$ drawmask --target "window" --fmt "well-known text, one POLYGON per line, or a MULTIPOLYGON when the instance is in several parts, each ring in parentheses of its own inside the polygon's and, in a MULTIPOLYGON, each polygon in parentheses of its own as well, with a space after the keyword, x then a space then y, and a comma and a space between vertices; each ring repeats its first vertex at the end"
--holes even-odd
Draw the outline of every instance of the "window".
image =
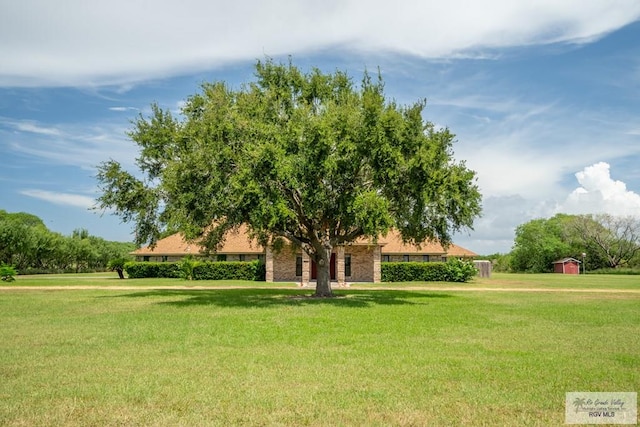
POLYGON ((167 262, 168 260, 168 256, 162 256, 162 262, 167 262))
POLYGON ((390 255, 383 255, 382 257, 382 261, 385 262, 390 262, 390 255))
POLYGON ((429 262, 430 260, 429 255, 423 255, 422 257, 422 261, 425 262, 429 262))
POLYGON ((344 266, 345 270, 345 275, 346 277, 350 277, 351 275, 351 255, 346 253, 345 258, 344 266))
POLYGON ((302 276, 302 256, 296 256, 296 276, 302 276))
POLYGON ((239 261, 243 262, 244 260, 245 262, 246 256, 247 255, 242 254, 240 254, 239 257, 239 261))
POLYGON ((403 260, 404 262, 408 262, 409 260, 409 255, 403 255, 403 260))
POLYGON ((150 257, 148 256, 143 256, 143 260, 144 262, 148 262, 150 259, 150 257))
POLYGON ((259 254, 258 253, 257 258, 260 262, 264 262, 265 260, 265 255, 263 254, 259 254))
POLYGON ((442 258, 441 256, 441 261, 443 262, 447 262, 447 258, 448 257, 444 256, 442 258))
POLYGON ((216 260, 222 262, 226 261, 227 259, 227 255, 225 254, 219 254, 216 256, 216 260))

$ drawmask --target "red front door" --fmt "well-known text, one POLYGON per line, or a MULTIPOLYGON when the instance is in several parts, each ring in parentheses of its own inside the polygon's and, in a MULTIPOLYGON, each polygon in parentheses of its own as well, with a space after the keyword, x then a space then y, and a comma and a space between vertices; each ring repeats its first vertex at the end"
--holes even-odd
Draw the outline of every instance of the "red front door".
MULTIPOLYGON (((335 281, 336 277, 336 260, 335 253, 331 253, 330 264, 330 279, 335 281)), ((311 279, 313 280, 317 280, 317 266, 314 260, 311 263, 311 279)))

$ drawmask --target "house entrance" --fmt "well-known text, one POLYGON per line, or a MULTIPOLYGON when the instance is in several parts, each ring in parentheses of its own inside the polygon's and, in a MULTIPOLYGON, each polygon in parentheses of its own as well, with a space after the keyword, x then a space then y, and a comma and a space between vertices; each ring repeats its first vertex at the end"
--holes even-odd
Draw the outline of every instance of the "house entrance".
MULTIPOLYGON (((335 253, 331 253, 330 264, 330 279, 332 280, 336 280, 336 258, 335 253)), ((317 266, 315 262, 316 261, 311 261, 311 280, 317 280, 317 266)))

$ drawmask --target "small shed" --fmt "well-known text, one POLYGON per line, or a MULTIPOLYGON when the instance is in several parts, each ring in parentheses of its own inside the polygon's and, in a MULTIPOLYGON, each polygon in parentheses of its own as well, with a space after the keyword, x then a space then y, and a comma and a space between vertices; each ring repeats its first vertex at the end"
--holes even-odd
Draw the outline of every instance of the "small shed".
POLYGON ((553 262, 554 266, 554 273, 569 274, 580 274, 580 261, 574 258, 569 257, 553 262))

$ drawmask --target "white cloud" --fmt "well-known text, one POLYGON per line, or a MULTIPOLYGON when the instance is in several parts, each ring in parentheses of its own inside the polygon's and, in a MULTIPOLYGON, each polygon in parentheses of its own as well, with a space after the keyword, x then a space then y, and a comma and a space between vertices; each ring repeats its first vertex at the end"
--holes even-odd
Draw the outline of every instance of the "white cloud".
POLYGON ((483 199, 483 215, 475 221, 473 232, 468 235, 461 233, 454 237, 454 242, 481 254, 506 253, 510 251, 514 241, 515 229, 520 225, 536 218, 545 218, 552 215, 553 205, 548 202, 535 200, 518 195, 509 196, 490 196, 483 199))
POLYGON ((134 111, 138 111, 139 109, 135 107, 128 107, 122 106, 118 106, 116 107, 110 107, 109 109, 110 111, 121 112, 134 111))
POLYGON ((61 134, 59 129, 53 127, 49 127, 43 126, 34 121, 30 120, 14 120, 10 119, 0 118, 0 124, 6 127, 11 128, 18 132, 25 132, 43 135, 52 136, 58 136, 61 134))
POLYGON ((615 215, 631 215, 636 216, 640 215, 640 195, 632 191, 627 190, 626 184, 621 181, 612 179, 610 175, 610 165, 604 162, 600 162, 587 167, 575 174, 580 186, 570 193, 565 202, 557 208, 558 212, 577 214, 588 214, 607 213, 615 215))
POLYGON ((563 182, 567 173, 571 173, 588 164, 603 160, 610 161, 640 154, 640 147, 637 136, 628 132, 635 113, 617 112, 615 116, 605 111, 595 111, 567 104, 548 96, 526 98, 518 88, 494 82, 491 76, 473 75, 447 86, 446 79, 438 80, 439 86, 425 88, 424 92, 436 91, 427 105, 427 114, 438 113, 437 122, 446 124, 456 133, 458 141, 454 147, 457 158, 466 160, 467 165, 477 172, 479 186, 485 197, 500 197, 518 194, 536 200, 564 198, 567 194, 563 182), (603 140, 607 145, 606 151, 602 149, 603 140))
POLYGON ((137 155, 137 148, 126 136, 126 130, 124 126, 105 123, 88 125, 70 124, 60 124, 44 126, 35 121, 0 121, 0 136, 6 145, 4 149, 43 160, 50 164, 76 166, 94 171, 96 166, 102 162, 111 159, 121 162, 127 168, 133 167, 134 160, 137 155), (3 131, 3 126, 13 131, 3 131))
POLYGON ((53 85, 83 86, 118 84, 206 69, 238 61, 252 61, 265 55, 297 54, 341 47, 342 51, 379 52, 395 52, 429 58, 485 57, 487 49, 555 42, 581 43, 592 40, 640 18, 640 3, 636 0, 597 0, 586 2, 579 0, 541 0, 534 3, 505 0, 489 0, 470 2, 465 0, 435 1, 402 0, 393 2, 378 0, 344 0, 285 2, 278 0, 238 0, 234 2, 197 0, 142 2, 123 0, 87 3, 83 0, 66 0, 64 8, 48 0, 5 1, 0 16, 0 57, 4 58, 0 76, 0 86, 22 86, 53 85))
POLYGON ((95 199, 87 196, 82 195, 33 189, 20 191, 21 194, 56 204, 83 208, 88 209, 95 205, 95 199))

